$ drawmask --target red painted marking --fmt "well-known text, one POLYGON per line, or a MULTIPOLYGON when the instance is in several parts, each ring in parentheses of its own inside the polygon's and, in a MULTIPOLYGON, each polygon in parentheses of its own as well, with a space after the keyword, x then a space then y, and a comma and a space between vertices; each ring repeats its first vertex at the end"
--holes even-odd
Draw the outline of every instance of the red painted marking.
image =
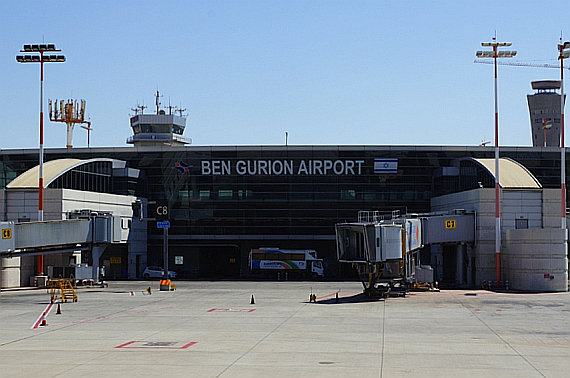
POLYGON ((153 347, 145 346, 128 346, 135 343, 148 343, 148 341, 129 341, 129 342, 116 346, 113 348, 120 349, 118 348, 135 349, 186 349, 193 345, 197 344, 197 342, 190 342, 180 347, 162 346, 164 347, 158 346, 153 347))
POLYGON ((137 341, 130 341, 128 342, 114 347, 117 348, 121 348, 126 347, 126 346, 136 342, 137 341))
POLYGON ((337 292, 335 292, 324 296, 318 297, 316 298, 319 299, 324 299, 330 297, 336 296, 337 292))

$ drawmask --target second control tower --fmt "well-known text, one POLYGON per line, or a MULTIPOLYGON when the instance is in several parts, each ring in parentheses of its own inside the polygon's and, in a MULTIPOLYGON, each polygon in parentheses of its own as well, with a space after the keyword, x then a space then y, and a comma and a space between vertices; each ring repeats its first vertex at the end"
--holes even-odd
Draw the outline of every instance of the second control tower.
POLYGON ((561 111, 560 106, 561 102, 560 95, 557 91, 560 87, 560 80, 545 80, 543 81, 535 81, 531 82, 532 88, 537 92, 527 96, 530 115, 532 141, 534 147, 552 146, 556 147, 560 147, 561 123, 561 111))

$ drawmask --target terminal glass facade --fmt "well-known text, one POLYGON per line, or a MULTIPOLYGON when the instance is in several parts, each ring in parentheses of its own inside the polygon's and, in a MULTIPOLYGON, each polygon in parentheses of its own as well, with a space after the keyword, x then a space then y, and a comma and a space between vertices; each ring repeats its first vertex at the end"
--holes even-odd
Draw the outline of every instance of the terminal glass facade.
MULTIPOLYGON (((335 260, 334 223, 356 220, 359 210, 399 211, 403 213, 425 213, 430 211, 430 199, 435 196, 471 188, 478 180, 460 182, 457 160, 464 157, 493 158, 495 152, 489 147, 393 146, 216 146, 210 147, 191 146, 149 147, 46 149, 46 161, 63 158, 111 158, 125 161, 127 167, 141 170, 137 179, 129 177, 101 190, 147 198, 151 201, 168 200, 171 226, 169 230, 171 258, 169 265, 183 277, 215 275, 223 271, 225 276, 243 276, 247 270, 247 255, 250 249, 262 247, 278 247, 284 249, 315 249, 329 267, 329 272, 338 270, 335 260)), ((546 189, 560 187, 560 150, 555 148, 507 147, 501 149, 501 156, 512 158, 528 168, 546 189)), ((0 184, 4 187, 11 179, 38 164, 37 150, 2 150, 0 154, 0 184)), ((149 222, 148 263, 160 266, 162 257, 162 231, 149 222)), ((110 172, 101 167, 99 181, 104 182, 110 172)), ((480 183, 487 187, 494 187, 494 181, 480 183)), ((71 184, 59 182, 60 187, 71 184)))

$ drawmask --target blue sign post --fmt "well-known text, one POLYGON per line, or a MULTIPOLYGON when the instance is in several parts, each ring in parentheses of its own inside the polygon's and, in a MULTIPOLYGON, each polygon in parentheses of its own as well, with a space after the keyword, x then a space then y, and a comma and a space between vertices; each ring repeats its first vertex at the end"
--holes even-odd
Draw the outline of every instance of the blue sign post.
POLYGON ((164 268, 164 275, 162 279, 165 280, 163 286, 163 282, 161 279, 160 291, 170 291, 170 283, 168 273, 168 230, 170 227, 170 223, 168 220, 164 221, 157 220, 157 229, 163 229, 163 250, 164 260, 163 264, 164 268))
POLYGON ((157 221, 157 228, 161 228, 166 229, 170 228, 170 222, 168 221, 157 221))

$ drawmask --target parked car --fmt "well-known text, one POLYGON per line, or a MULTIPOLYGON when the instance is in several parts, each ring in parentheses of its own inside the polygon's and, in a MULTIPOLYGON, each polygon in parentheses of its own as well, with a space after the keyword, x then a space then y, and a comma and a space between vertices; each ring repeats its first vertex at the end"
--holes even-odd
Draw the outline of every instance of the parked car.
MULTIPOLYGON (((156 266, 147 266, 143 272, 143 277, 148 279, 149 278, 163 278, 164 276, 164 268, 156 266)), ((176 278, 178 272, 169 270, 168 273, 168 278, 172 278, 170 279, 176 278)))

